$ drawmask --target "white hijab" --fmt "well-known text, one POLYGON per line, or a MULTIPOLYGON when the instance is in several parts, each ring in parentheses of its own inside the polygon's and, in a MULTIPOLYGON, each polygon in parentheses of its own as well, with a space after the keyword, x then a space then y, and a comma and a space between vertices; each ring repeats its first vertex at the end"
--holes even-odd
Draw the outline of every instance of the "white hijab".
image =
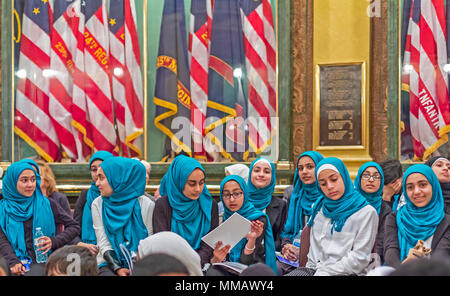
POLYGON ((173 257, 177 259, 185 265, 188 271, 190 276, 203 276, 201 268, 201 261, 200 257, 184 238, 174 232, 164 231, 152 235, 140 241, 138 248, 138 254, 140 259, 151 254, 162 253, 173 257))
POLYGON ((249 172, 249 167, 243 164, 236 164, 232 165, 225 167, 225 171, 229 173, 231 175, 238 175, 242 177, 245 181, 246 183, 248 182, 249 172))

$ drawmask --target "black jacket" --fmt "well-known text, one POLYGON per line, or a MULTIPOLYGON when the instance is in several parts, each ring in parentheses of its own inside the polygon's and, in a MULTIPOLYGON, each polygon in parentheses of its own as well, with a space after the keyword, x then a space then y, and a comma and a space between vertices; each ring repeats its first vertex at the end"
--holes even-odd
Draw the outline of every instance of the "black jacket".
MULTIPOLYGON (((401 264, 400 253, 400 249, 398 235, 398 228, 396 220, 396 213, 392 213, 387 216, 385 223, 384 250, 384 256, 385 264, 392 267, 397 268, 401 264)), ((436 253, 440 254, 444 253, 446 256, 450 256, 450 216, 446 214, 444 218, 441 222, 437 227, 432 239, 431 250, 431 255, 436 254, 436 253)))

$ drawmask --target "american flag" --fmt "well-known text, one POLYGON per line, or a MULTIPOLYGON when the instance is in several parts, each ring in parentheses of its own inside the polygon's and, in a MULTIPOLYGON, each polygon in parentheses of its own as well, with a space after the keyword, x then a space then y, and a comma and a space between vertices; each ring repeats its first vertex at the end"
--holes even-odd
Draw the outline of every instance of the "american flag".
POLYGON ((209 56, 211 29, 212 23, 213 0, 193 0, 191 4, 191 18, 189 46, 191 55, 190 61, 190 70, 191 112, 192 134, 194 157, 205 160, 207 156, 203 146, 203 138, 205 137, 204 128, 207 109, 208 93, 208 74, 209 56))
POLYGON ((22 23, 21 48, 20 52, 18 69, 16 73, 18 77, 17 84, 15 108, 15 132, 31 146, 37 151, 39 155, 49 162, 60 160, 60 143, 51 119, 49 112, 49 81, 50 55, 51 51, 50 44, 51 12, 48 1, 34 0, 28 0, 25 5, 22 23))
POLYGON ((114 0, 110 2, 109 28, 110 26, 110 50, 113 94, 118 133, 123 156, 127 157, 134 156, 142 157, 141 145, 143 130, 143 92, 141 68, 141 60, 139 42, 137 33, 135 4, 135 0, 114 0))
POLYGON ((55 1, 53 9, 53 29, 51 33, 51 48, 52 46, 50 69, 50 104, 49 112, 65 156, 79 162, 85 161, 90 152, 89 148, 83 140, 83 135, 77 130, 73 124, 72 111, 76 106, 73 107, 74 84, 74 76, 78 75, 81 71, 76 63, 77 55, 82 55, 78 48, 78 40, 80 25, 80 0, 73 1, 55 1))
POLYGON ((258 154, 262 152, 270 145, 275 126, 272 126, 271 118, 276 117, 277 104, 276 95, 276 44, 271 4, 270 0, 241 0, 242 26, 243 30, 248 84, 248 118, 249 140, 250 147, 258 154))
POLYGON ((448 85, 448 77, 443 67, 447 64, 447 38, 444 0, 413 0, 406 41, 403 68, 408 73, 404 75, 403 84, 409 86, 410 100, 410 125, 415 157, 420 160, 428 158, 435 150, 448 141, 447 134, 450 130, 450 111, 448 85))
POLYGON ((84 92, 86 95, 86 105, 88 129, 87 134, 96 150, 105 150, 117 155, 118 150, 114 119, 113 105, 112 98, 110 80, 109 45, 109 34, 105 0, 90 0, 88 1, 83 1, 82 9, 85 19, 84 42, 84 66, 85 70, 84 81, 84 92))

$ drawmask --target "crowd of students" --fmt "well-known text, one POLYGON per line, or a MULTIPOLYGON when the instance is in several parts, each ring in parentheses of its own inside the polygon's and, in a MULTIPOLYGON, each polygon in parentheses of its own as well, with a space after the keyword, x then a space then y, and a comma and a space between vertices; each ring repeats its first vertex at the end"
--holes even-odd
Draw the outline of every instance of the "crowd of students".
POLYGON ((90 188, 81 192, 72 215, 67 198, 56 190, 54 174, 46 163, 27 159, 12 163, 4 174, 0 204, 0 275, 98 275, 102 276, 159 275, 229 276, 237 274, 217 263, 236 262, 248 267, 240 275, 274 275, 299 276, 322 275, 368 275, 387 270, 393 273, 407 263, 439 256, 445 260, 450 257, 450 163, 446 157, 433 157, 424 164, 411 165, 403 174, 401 163, 395 160, 387 160, 379 164, 373 161, 362 164, 353 182, 343 161, 333 157, 324 158, 319 152, 307 151, 298 157, 292 186, 286 190, 283 197, 274 196, 276 174, 275 165, 269 160, 260 156, 248 166, 239 164, 228 167, 224 178, 220 184, 220 201, 216 201, 205 186, 206 172, 199 161, 183 155, 176 156, 162 179, 157 194, 153 197, 144 191, 150 172, 150 165, 144 161, 114 156, 107 151, 98 151, 91 157, 89 165, 92 179, 90 188), (201 239, 232 216, 235 212, 252 222, 250 230, 234 248, 219 242, 213 249, 201 239), (46 263, 36 263, 36 249, 49 255, 46 263), (43 230, 43 237, 34 237, 37 226, 43 230), (75 269, 68 256, 79 258, 75 269))

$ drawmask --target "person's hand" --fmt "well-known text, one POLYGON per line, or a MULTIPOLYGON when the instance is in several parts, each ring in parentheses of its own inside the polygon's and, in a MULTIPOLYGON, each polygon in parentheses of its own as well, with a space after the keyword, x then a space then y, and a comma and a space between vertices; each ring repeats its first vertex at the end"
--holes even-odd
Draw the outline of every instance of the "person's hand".
POLYGON ((51 248, 52 246, 52 242, 50 238, 46 236, 43 236, 37 239, 40 241, 44 241, 37 244, 38 250, 43 251, 44 251, 43 254, 47 253, 51 248))
POLYGON ((245 236, 247 240, 253 240, 257 238, 262 234, 264 227, 264 223, 258 220, 255 220, 251 222, 251 229, 249 233, 245 236))
POLYGON ((299 253, 299 248, 291 244, 286 244, 282 249, 282 254, 284 257, 290 261, 294 262, 297 261, 299 253))
POLYGON ((402 186, 402 178, 400 178, 388 184, 384 185, 383 190, 383 200, 390 202, 393 196, 399 192, 402 186))
POLYGON ((118 276, 129 276, 130 272, 130 270, 126 268, 121 268, 116 271, 116 272, 118 276))
POLYGON ((222 248, 223 243, 220 241, 219 241, 216 246, 213 252, 213 258, 211 259, 211 263, 219 263, 225 260, 226 256, 228 253, 231 247, 229 244, 228 244, 223 247, 222 248))
POLYGON ((10 268, 11 274, 16 275, 22 275, 24 274, 26 270, 25 266, 21 263, 18 263, 16 264, 10 268))
POLYGON ((84 242, 80 242, 76 245, 81 246, 87 248, 88 248, 91 253, 95 256, 98 254, 99 250, 98 246, 92 244, 82 243, 84 242))

